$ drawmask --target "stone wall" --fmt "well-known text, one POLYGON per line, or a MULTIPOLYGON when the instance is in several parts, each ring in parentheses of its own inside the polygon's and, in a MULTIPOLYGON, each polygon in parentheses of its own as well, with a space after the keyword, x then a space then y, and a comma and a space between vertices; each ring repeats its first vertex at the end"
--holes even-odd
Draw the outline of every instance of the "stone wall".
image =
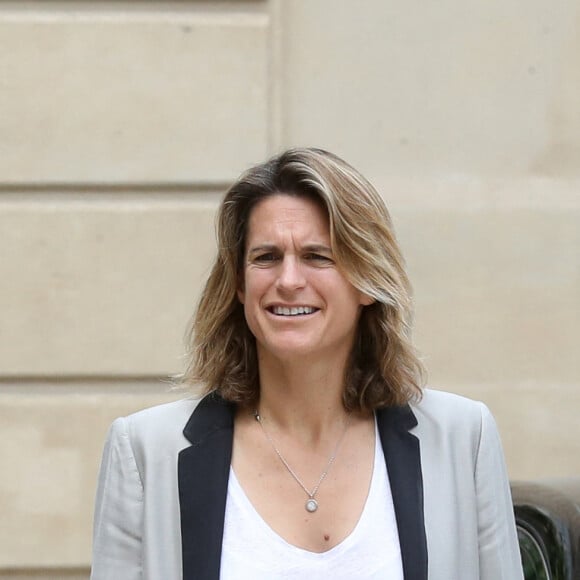
POLYGON ((239 171, 288 145, 316 145, 331 149, 358 167, 377 184, 391 209, 416 292, 416 341, 430 371, 430 384, 486 401, 498 419, 512 479, 573 475, 580 471, 580 432, 576 415, 580 405, 580 113, 580 4, 571 0, 491 0, 482 4, 445 0, 436 4, 307 0, 140 2, 118 1, 0 2, 0 463, 0 578, 87 578, 94 485, 105 432, 112 418, 177 396, 163 379, 181 369, 182 335, 214 251, 213 214, 221 194, 239 171))

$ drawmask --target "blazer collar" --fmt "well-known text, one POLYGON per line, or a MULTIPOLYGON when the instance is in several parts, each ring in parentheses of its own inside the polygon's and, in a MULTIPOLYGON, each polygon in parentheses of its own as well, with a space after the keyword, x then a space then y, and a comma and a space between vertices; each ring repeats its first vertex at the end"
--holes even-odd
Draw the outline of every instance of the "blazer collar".
MULTIPOLYGON (((178 473, 182 539, 183 580, 219 580, 223 532, 233 437, 234 407, 215 394, 210 394, 199 403, 182 432, 192 445, 179 452, 178 473)), ((424 523, 423 494, 419 441, 410 431, 418 422, 409 406, 382 409, 377 412, 377 423, 388 472, 397 523, 405 580, 427 580, 427 547, 424 523)))
POLYGON ((427 546, 424 520, 423 487, 419 439, 408 431, 417 425, 417 420, 409 405, 382 409, 377 412, 377 423, 387 467, 397 524, 405 580, 427 580, 428 568, 427 546))
POLYGON ((219 580, 220 565, 228 482, 232 451, 234 407, 215 394, 209 394, 199 403, 182 432, 192 445, 182 450, 178 457, 178 480, 181 522, 183 580, 219 580))

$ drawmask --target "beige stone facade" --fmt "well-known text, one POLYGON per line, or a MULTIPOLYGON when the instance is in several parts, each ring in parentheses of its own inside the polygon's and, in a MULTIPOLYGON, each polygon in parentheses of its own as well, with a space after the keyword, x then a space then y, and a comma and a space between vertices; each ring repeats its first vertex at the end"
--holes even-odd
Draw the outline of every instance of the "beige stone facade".
POLYGON ((390 206, 416 292, 416 340, 430 370, 430 384, 483 400, 493 410, 502 432, 510 474, 515 479, 573 475, 580 473, 580 147, 580 3, 569 0, 410 3, 307 0, 140 2, 118 1, 0 1, 0 539, 0 578, 87 578, 94 486, 104 435, 112 418, 175 397, 161 379, 181 370, 182 335, 213 254, 213 215, 222 191, 241 170, 288 145, 318 145, 332 150, 357 166, 375 182, 390 206))

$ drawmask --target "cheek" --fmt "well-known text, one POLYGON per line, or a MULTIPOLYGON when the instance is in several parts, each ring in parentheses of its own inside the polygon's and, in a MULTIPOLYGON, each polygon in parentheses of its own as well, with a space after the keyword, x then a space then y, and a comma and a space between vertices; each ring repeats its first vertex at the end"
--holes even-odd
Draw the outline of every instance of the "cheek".
POLYGON ((241 304, 246 305, 247 302, 251 300, 253 294, 252 289, 255 284, 253 284, 253 277, 251 272, 248 272, 248 266, 238 275, 237 294, 238 299, 241 304))
POLYGON ((241 301, 244 317, 247 326, 253 336, 256 337, 257 333, 259 334, 260 325, 259 320, 260 319, 259 314, 254 306, 254 302, 252 301, 250 296, 246 296, 245 301, 241 301))
POLYGON ((266 293, 271 283, 269 271, 255 270, 247 271, 238 290, 238 298, 244 305, 261 301, 266 293))

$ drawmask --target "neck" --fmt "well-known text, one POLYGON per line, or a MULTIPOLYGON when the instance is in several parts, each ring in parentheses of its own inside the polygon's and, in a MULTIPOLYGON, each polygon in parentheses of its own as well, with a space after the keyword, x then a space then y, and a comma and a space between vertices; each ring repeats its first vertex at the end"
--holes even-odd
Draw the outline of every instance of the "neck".
POLYGON ((310 441, 319 439, 329 432, 344 424, 347 414, 342 401, 345 365, 336 364, 336 359, 333 364, 316 361, 287 362, 260 357, 260 392, 259 411, 264 418, 279 429, 288 432, 293 432, 295 436, 310 441))

